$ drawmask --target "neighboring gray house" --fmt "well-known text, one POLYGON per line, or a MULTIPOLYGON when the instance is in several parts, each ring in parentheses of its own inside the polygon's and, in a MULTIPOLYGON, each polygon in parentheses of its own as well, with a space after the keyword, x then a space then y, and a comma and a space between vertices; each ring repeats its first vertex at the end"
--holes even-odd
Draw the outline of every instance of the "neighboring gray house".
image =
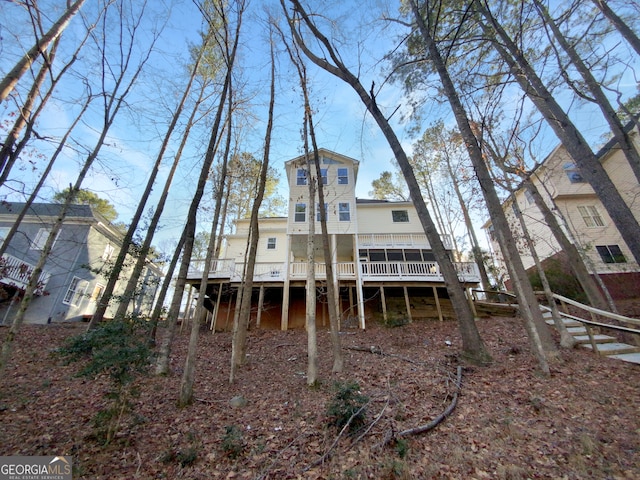
MULTIPOLYGON (((40 286, 26 314, 25 322, 43 324, 54 322, 87 319, 92 315, 107 282, 107 275, 122 243, 123 235, 118 229, 88 205, 71 205, 40 277, 40 286)), ((0 271, 0 324, 11 324, 29 277, 39 259, 50 230, 61 210, 61 204, 36 203, 32 205, 24 218, 2 257, 3 267, 0 271)), ((138 312, 145 314, 151 309, 162 273, 154 263, 148 262, 142 277, 142 283, 133 308, 138 312)), ((0 207, 0 242, 4 239, 26 204, 1 202, 0 207)), ((132 268, 133 258, 127 257, 123 279, 116 287, 115 295, 121 294, 126 285, 126 269, 132 268)), ((107 318, 115 314, 115 307, 111 306, 107 312, 107 318)))

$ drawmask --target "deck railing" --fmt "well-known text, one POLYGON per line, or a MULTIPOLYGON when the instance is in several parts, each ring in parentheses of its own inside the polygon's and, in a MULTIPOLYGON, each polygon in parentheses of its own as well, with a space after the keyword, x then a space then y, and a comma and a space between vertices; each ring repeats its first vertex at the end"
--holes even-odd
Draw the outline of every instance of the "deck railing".
MULTIPOLYGON (((8 254, 3 254, 0 260, 0 282, 9 285, 24 289, 28 283, 35 268, 35 265, 29 264, 18 258, 8 254)), ((49 272, 43 271, 40 275, 39 282, 35 292, 37 295, 41 295, 44 291, 50 276, 49 272)))
MULTIPOLYGON (((414 234, 408 234, 391 233, 387 234, 357 234, 358 248, 371 248, 380 247, 405 248, 409 247, 425 249, 430 249, 431 247, 426 235, 418 233, 414 234)), ((446 249, 452 249, 452 244, 451 239, 449 235, 442 235, 441 238, 446 249)))
MULTIPOLYGON (((360 275, 363 281, 380 280, 390 280, 388 281, 411 279, 417 280, 421 279, 437 281, 443 281, 442 273, 437 262, 367 262, 360 263, 360 275)), ((227 278, 231 281, 241 281, 243 273, 244 264, 236 264, 233 259, 216 260, 210 271, 209 278, 227 278)), ((259 262, 255 264, 254 275, 254 281, 258 282, 273 281, 285 281, 286 263, 275 263, 259 262)), ((479 275, 476 264, 472 262, 453 263, 461 280, 470 282, 479 281, 479 275)), ((335 265, 334 270, 339 280, 356 279, 356 262, 339 262, 335 265)), ((291 262, 289 266, 289 280, 305 280, 307 273, 307 262, 291 262)), ((315 278, 321 280, 326 279, 326 265, 322 263, 315 263, 315 278)), ((190 278, 196 279, 201 275, 193 265, 190 271, 190 278)))

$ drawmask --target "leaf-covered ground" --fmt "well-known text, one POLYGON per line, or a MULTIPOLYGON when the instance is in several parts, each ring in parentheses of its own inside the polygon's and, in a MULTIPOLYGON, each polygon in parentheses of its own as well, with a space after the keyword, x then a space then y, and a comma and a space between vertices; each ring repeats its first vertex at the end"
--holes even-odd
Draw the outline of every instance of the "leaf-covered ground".
POLYGON ((321 382, 315 389, 305 386, 306 340, 305 331, 251 331, 249 342, 249 361, 235 385, 228 385, 230 333, 201 334, 194 405, 180 409, 175 407, 188 334, 182 333, 174 350, 171 376, 141 378, 132 414, 124 417, 118 436, 106 447, 96 441, 92 419, 106 404, 107 378, 85 379, 73 376, 79 365, 65 365, 49 353, 66 337, 82 332, 85 326, 24 326, 0 388, 0 455, 73 455, 75 478, 98 479, 208 479, 225 478, 248 479, 362 479, 366 478, 457 479, 640 479, 640 366, 598 357, 580 349, 562 352, 562 362, 554 365, 550 379, 539 375, 519 319, 498 317, 481 319, 478 327, 495 360, 490 367, 463 366, 461 387, 456 408, 449 417, 431 431, 399 438, 398 432, 430 422, 447 408, 454 394, 459 342, 455 322, 419 322, 392 329, 371 324, 366 331, 348 330, 342 336, 346 365, 343 375, 331 376, 329 333, 319 332, 321 382), (325 408, 334 396, 335 381, 357 382, 367 399, 365 431, 343 436, 328 421, 325 408), (240 396, 247 401, 245 406, 231 407, 230 400, 240 396))

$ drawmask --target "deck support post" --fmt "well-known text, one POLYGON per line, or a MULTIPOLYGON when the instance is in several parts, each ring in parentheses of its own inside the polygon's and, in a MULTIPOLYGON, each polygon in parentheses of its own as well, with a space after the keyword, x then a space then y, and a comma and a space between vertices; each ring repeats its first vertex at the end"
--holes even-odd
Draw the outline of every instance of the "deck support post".
MULTIPOLYGON (((289 301, 290 291, 290 253, 289 253, 286 260, 285 267, 284 277, 283 294, 282 311, 281 316, 281 330, 288 330, 289 301)), ((287 252, 292 252, 291 251, 291 235, 287 235, 287 252)))
POLYGON ((214 332, 215 332, 215 328, 218 314, 221 300, 222 288, 222 284, 221 282, 218 286, 218 293, 215 306, 210 326, 210 330, 214 332))
POLYGON ((437 309, 438 315, 440 322, 443 322, 443 316, 441 307, 436 286, 432 286, 432 287, 434 295, 436 307, 437 309))
POLYGON ((407 315, 409 323, 412 323, 412 319, 411 308, 410 300, 408 294, 408 290, 407 286, 403 286, 404 295, 406 308, 407 310, 407 315))
POLYGON ((384 285, 380 285, 379 289, 380 291, 382 304, 383 314, 383 320, 386 325, 388 319, 386 301, 384 289, 384 285))
POLYGON ((259 293, 258 306, 256 322, 256 326, 260 328, 262 309, 263 311, 264 295, 265 291, 264 289, 264 285, 262 284, 261 283, 259 293))

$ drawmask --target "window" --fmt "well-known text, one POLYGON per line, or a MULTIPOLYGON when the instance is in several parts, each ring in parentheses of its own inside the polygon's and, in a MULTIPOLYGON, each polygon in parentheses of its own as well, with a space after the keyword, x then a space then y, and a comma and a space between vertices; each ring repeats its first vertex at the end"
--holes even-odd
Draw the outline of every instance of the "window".
POLYGON ((105 286, 101 284, 96 284, 91 295, 90 300, 93 302, 97 303, 99 299, 100 299, 105 288, 105 286))
POLYGON ((307 185, 307 171, 304 169, 301 168, 297 169, 297 177, 296 184, 299 185, 307 185))
POLYGON ((604 223, 595 206, 578 206, 578 210, 584 221, 587 227, 603 227, 604 223))
POLYGON ((339 221, 350 221, 350 204, 348 203, 339 203, 339 221))
POLYGON ((604 263, 626 263, 626 259, 621 251, 620 247, 617 245, 605 245, 601 246, 596 246, 596 250, 597 250, 604 263))
POLYGON ((63 299, 63 303, 68 305, 75 306, 79 305, 86 290, 88 282, 81 279, 77 277, 74 277, 63 299))
MULTIPOLYGON (((317 205, 316 203, 316 221, 320 222, 321 221, 322 221, 320 206, 319 202, 317 205)), ((328 218, 328 205, 326 202, 324 205, 325 214, 328 218)))
POLYGON ((110 260, 114 252, 114 248, 112 245, 108 244, 105 247, 102 257, 101 257, 103 261, 107 261, 110 260))
POLYGON ((306 204, 304 203, 299 203, 295 205, 294 220, 296 222, 305 222, 306 220, 306 204))
POLYGON ((276 249, 276 237, 269 237, 267 240, 267 249, 276 249))
POLYGON ((563 165, 563 169, 571 183, 584 183, 584 180, 577 166, 574 163, 570 162, 563 165))
POLYGON ((406 210, 393 210, 392 213, 392 218, 394 223, 403 222, 409 222, 409 218, 408 211, 406 210))
MULTIPOLYGON (((40 228, 34 240, 31 244, 31 250, 42 250, 44 247, 50 233, 52 229, 44 228, 40 228)), ((51 248, 54 246, 62 230, 59 230, 54 241, 53 242, 51 248)))
POLYGON ((328 169, 324 168, 325 169, 321 169, 322 186, 323 185, 327 185, 328 183, 328 169))
POLYGON ((348 178, 348 169, 346 168, 339 168, 337 169, 338 177, 338 184, 345 185, 349 183, 348 178))
POLYGON ((535 202, 535 200, 533 195, 530 190, 526 189, 525 189, 524 193, 527 203, 527 205, 533 205, 535 202))
POLYGON ((0 241, 4 241, 8 234, 11 229, 10 227, 0 227, 0 241))

